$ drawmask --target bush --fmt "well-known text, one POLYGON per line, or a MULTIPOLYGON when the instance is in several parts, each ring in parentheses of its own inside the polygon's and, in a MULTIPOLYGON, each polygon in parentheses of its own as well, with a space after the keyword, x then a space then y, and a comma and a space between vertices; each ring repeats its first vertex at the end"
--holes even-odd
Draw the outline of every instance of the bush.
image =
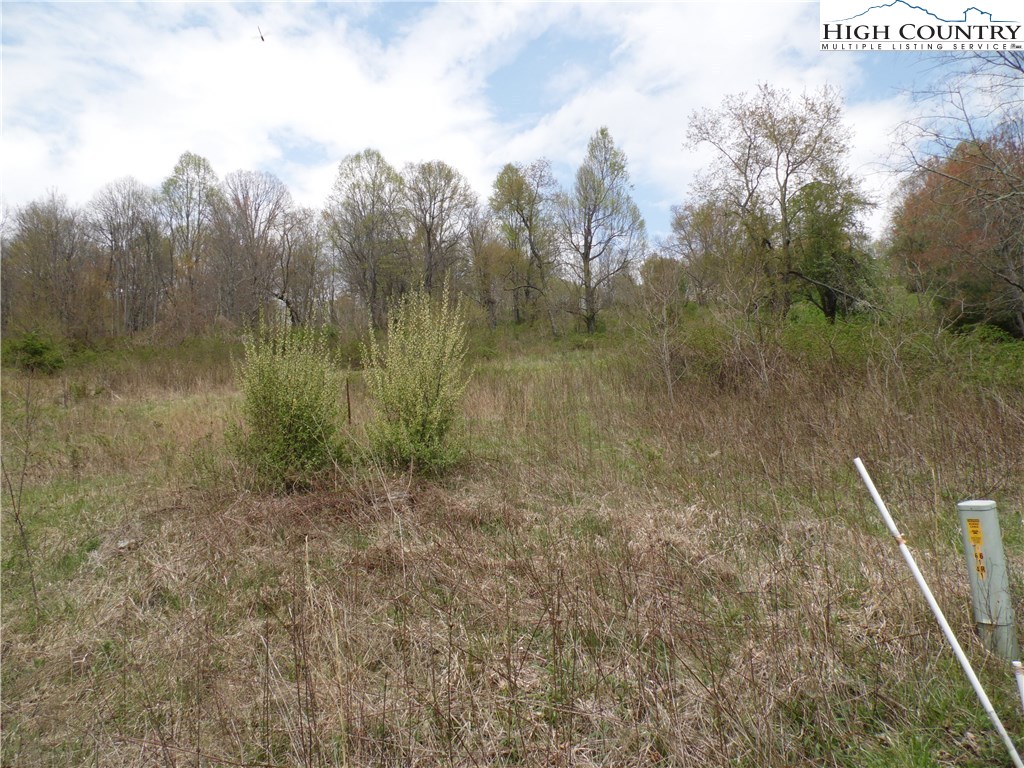
POLYGON ((54 373, 64 368, 66 359, 58 343, 34 331, 30 331, 19 339, 12 341, 5 345, 4 356, 12 360, 14 364, 25 370, 49 374, 54 373))
POLYGON ((368 429, 372 449, 376 457, 386 463, 428 473, 441 471, 456 462, 461 451, 450 435, 468 378, 464 364, 466 349, 466 321, 452 302, 446 285, 441 300, 435 304, 426 293, 418 292, 407 295, 392 311, 388 326, 386 345, 382 347, 371 334, 368 346, 363 348, 363 360, 368 391, 376 402, 376 415, 368 429))
POLYGON ((274 490, 290 490, 308 485, 315 474, 341 458, 341 449, 337 439, 337 381, 323 333, 317 330, 291 329, 283 325, 268 327, 261 322, 257 334, 245 340, 245 360, 239 370, 243 402, 244 429, 237 428, 228 435, 229 443, 237 457, 254 472, 257 485, 274 490))

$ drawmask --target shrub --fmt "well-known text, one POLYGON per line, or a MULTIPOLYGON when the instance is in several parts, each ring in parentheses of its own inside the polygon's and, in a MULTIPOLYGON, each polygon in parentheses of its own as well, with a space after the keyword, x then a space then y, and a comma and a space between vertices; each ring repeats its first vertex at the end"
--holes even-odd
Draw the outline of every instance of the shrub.
POLYGON ((30 331, 17 340, 12 341, 5 345, 5 357, 9 355, 14 364, 25 370, 49 374, 57 372, 65 366, 65 357, 58 343, 34 331, 30 331))
POLYGON ((314 475, 341 457, 340 445, 337 441, 337 381, 324 336, 319 330, 291 329, 282 324, 267 326, 261 322, 257 333, 245 341, 245 359, 239 370, 243 401, 244 429, 237 428, 228 435, 229 443, 237 457, 253 471, 258 485, 275 490, 289 490, 308 485, 314 475))
POLYGON ((369 342, 362 352, 368 390, 375 401, 376 416, 367 429, 375 457, 388 464, 411 467, 416 471, 430 473, 442 470, 456 462, 461 450, 450 434, 456 421, 459 404, 468 379, 464 364, 466 349, 466 321, 452 301, 447 284, 440 300, 435 303, 423 291, 406 295, 391 312, 385 345, 381 346, 371 333, 369 342))

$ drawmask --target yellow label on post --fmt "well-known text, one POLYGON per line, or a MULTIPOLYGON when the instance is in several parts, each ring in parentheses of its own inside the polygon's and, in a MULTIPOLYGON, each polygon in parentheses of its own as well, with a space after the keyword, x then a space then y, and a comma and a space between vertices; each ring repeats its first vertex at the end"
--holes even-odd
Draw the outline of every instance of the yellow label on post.
POLYGON ((983 544, 983 537, 980 519, 974 519, 968 518, 966 521, 969 540, 972 544, 979 545, 983 544))

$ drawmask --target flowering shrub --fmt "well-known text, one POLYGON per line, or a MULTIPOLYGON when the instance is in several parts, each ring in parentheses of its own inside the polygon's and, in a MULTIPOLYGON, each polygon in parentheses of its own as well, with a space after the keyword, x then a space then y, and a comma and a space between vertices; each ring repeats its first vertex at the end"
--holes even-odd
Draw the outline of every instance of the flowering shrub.
POLYGON ((464 364, 466 349, 466 322, 452 301, 447 284, 441 298, 435 302, 424 292, 407 294, 392 311, 383 345, 372 336, 362 352, 367 387, 375 402, 376 416, 368 428, 371 446, 376 457, 385 463, 411 467, 417 471, 430 473, 443 470, 457 461, 461 448, 450 436, 457 419, 459 405, 468 380, 464 364))
POLYGON ((314 474, 331 464, 340 455, 337 440, 337 381, 323 333, 317 330, 290 328, 282 324, 267 326, 261 322, 258 332, 245 341, 245 360, 239 370, 243 401, 244 428, 236 428, 229 436, 229 442, 238 458, 253 471, 258 485, 278 490, 288 490, 308 484, 314 474))

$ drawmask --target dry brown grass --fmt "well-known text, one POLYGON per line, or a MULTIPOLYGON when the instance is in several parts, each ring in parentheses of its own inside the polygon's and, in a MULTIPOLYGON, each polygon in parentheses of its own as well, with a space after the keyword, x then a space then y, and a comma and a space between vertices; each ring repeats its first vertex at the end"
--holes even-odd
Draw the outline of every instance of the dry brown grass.
MULTIPOLYGON (((372 467, 348 469, 316 493, 272 499, 235 490, 217 442, 234 394, 175 381, 60 404, 50 397, 48 459, 33 470, 37 525, 29 531, 47 577, 41 591, 44 617, 38 622, 10 615, 28 604, 22 566, 5 535, 4 765, 472 765, 587 766, 998 765, 1006 759, 854 474, 852 456, 863 456, 1013 733, 1024 730, 1009 674, 972 641, 952 502, 967 496, 995 496, 1005 513, 1011 567, 1024 574, 1024 535, 1014 527, 1024 506, 1024 393, 1011 387, 963 387, 942 377, 868 367, 817 365, 782 355, 767 382, 737 366, 682 377, 672 405, 636 362, 601 352, 502 360, 480 366, 466 399, 469 458, 459 472, 435 483, 385 474, 372 467), (67 452, 76 442, 90 455, 73 466, 67 452), (56 566, 92 539, 73 568, 56 566)), ((352 379, 355 430, 368 416, 361 383, 352 379)))

